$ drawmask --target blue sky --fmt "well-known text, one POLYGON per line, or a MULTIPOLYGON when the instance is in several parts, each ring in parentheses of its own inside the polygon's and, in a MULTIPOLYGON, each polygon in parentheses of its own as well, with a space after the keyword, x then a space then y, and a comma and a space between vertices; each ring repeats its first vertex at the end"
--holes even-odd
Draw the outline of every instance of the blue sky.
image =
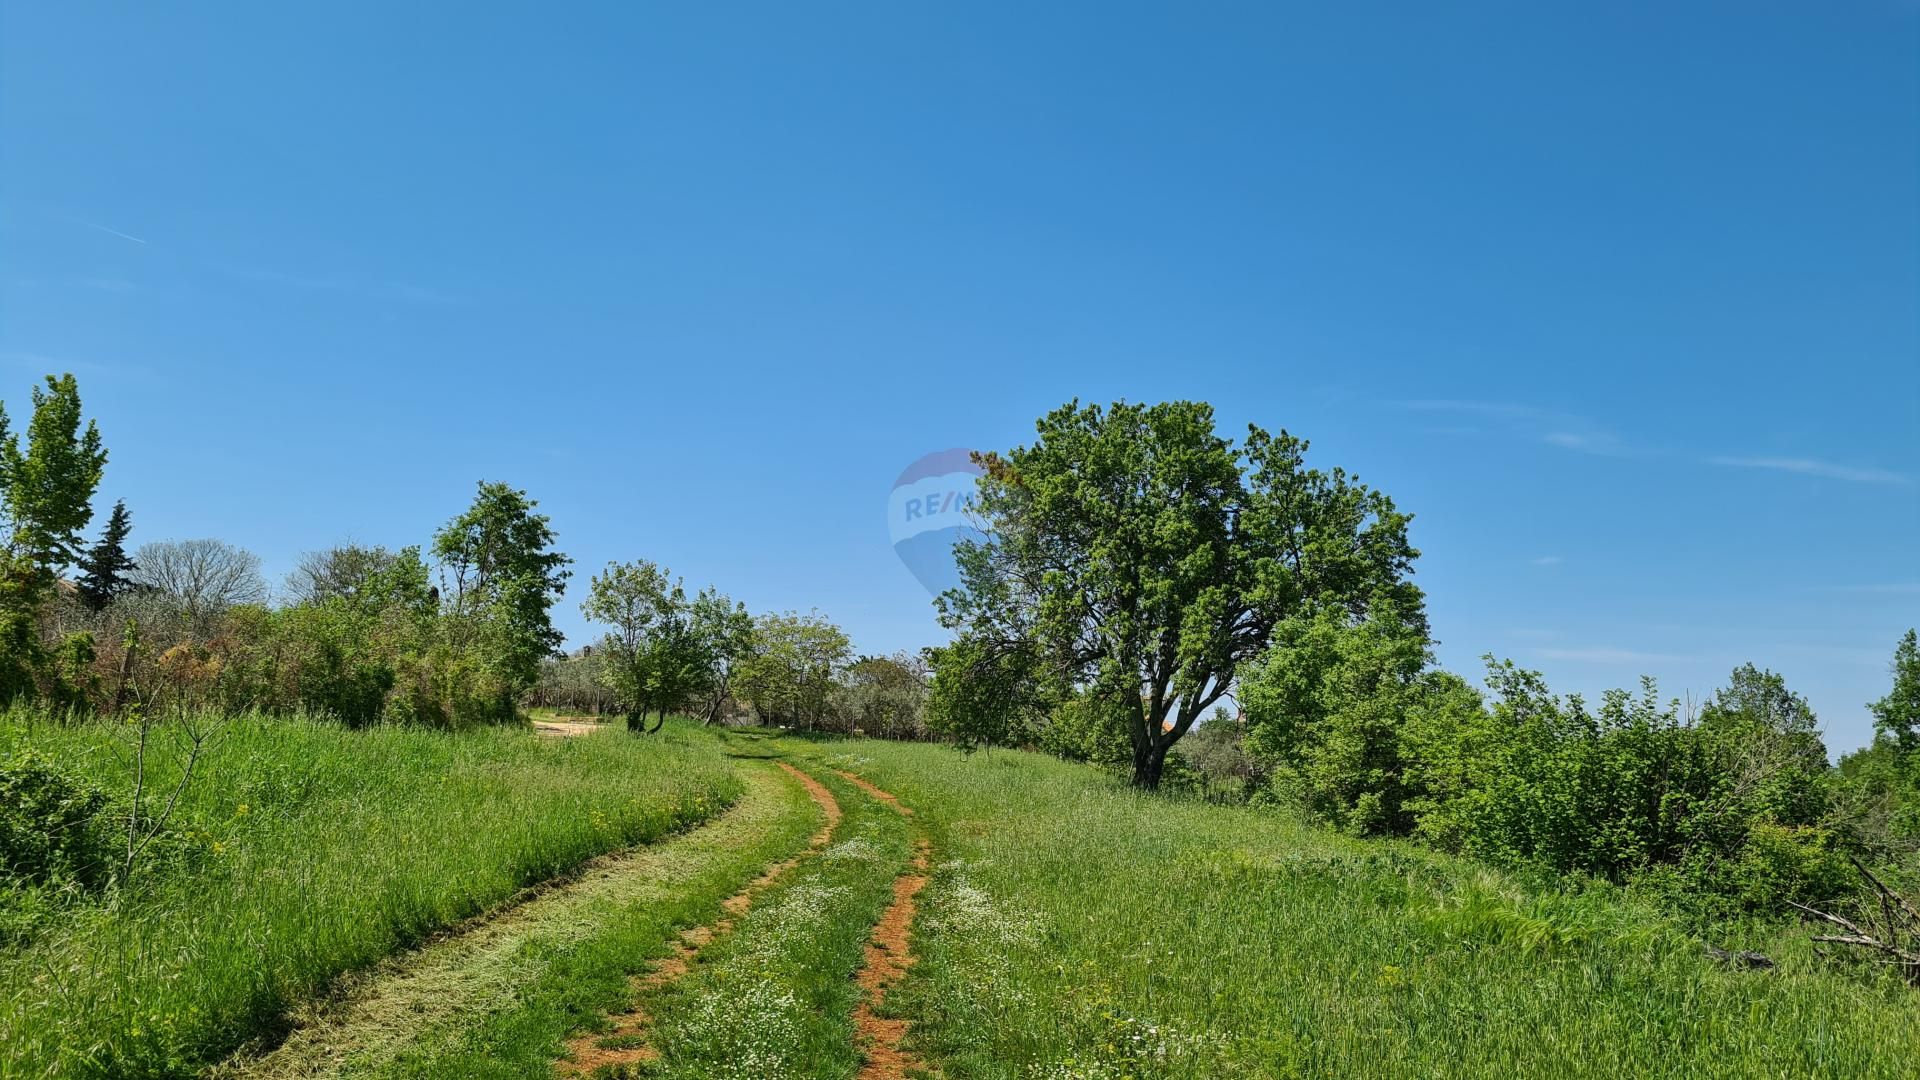
MULTIPOLYGON (((1812 699, 1837 750, 1864 742, 1895 638, 1920 617, 1920 8, 1908 0, 1708 5, 732 5, 47 4, 0 0, 0 393, 17 414, 40 372, 74 370, 113 453, 101 497, 129 501, 138 540, 214 535, 257 550, 277 578, 301 551, 341 541, 420 543, 487 477, 530 489, 585 572, 613 558, 649 557, 764 609, 820 607, 874 652, 938 640, 926 593, 892 554, 884 512, 894 477, 926 451, 1023 442, 1038 414, 1068 399, 1210 399, 1227 426, 1288 427, 1410 509, 1443 662, 1471 672, 1488 651, 1546 671, 1556 688, 1591 692, 1653 673, 1669 693, 1704 695, 1743 659, 1775 668, 1812 699)), ((560 620, 581 641, 576 588, 560 620)))

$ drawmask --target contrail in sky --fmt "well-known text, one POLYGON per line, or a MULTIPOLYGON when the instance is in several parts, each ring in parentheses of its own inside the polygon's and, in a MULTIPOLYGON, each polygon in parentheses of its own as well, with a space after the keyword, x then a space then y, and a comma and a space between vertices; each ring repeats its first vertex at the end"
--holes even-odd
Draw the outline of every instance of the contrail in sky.
POLYGON ((105 233, 133 242, 144 245, 148 244, 147 240, 89 221, 82 221, 81 224, 105 233))

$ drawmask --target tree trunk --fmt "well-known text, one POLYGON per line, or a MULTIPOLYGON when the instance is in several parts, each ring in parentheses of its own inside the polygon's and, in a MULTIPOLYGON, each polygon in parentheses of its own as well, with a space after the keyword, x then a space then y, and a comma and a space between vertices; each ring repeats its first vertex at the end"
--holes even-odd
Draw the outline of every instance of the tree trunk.
POLYGON ((641 711, 629 711, 627 715, 627 726, 630 733, 641 734, 646 732, 645 712, 641 711))
POLYGON ((1150 737, 1135 749, 1132 785, 1137 788, 1150 791, 1156 789, 1161 779, 1166 754, 1171 744, 1162 744, 1157 740, 1150 737))

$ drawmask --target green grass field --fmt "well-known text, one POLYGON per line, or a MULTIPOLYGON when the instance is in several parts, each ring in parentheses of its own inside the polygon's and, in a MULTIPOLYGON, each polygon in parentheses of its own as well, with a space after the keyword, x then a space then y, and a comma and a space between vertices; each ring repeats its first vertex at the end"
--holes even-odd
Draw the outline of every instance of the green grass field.
MULTIPOLYGON (((518 730, 491 730, 456 736, 391 728, 354 732, 326 724, 244 718, 227 724, 214 742, 176 817, 181 835, 150 879, 118 907, 82 906, 55 914, 35 934, 0 953, 0 1076, 186 1076, 270 1029, 285 1010, 326 988, 333 977, 406 947, 606 851, 659 838, 720 811, 741 793, 740 781, 711 740, 671 733, 653 740, 606 738, 542 740, 518 730)), ((25 726, 17 719, 0 730, 0 757, 24 742, 117 793, 129 785, 124 735, 99 726, 25 726)), ((162 755, 149 780, 164 791, 177 773, 174 758, 162 755)))
MULTIPOLYGON (((1767 951, 1776 971, 1729 971, 1704 958, 1702 940, 1628 892, 1536 884, 1407 845, 1355 841, 1263 811, 1140 795, 1100 772, 1026 753, 671 728, 643 739, 616 729, 564 740, 498 730, 456 736, 249 719, 229 728, 185 808, 189 847, 123 907, 78 907, 0 952, 0 1073, 6 1076, 547 1077, 567 1068, 568 1040, 591 1043, 636 1005, 644 1030, 605 1041, 649 1052, 602 1073, 651 1077, 854 1077, 864 1050, 854 1019, 862 952, 922 829, 933 845, 933 872, 913 928, 914 965, 880 1010, 911 1022, 906 1047, 940 1075, 957 1079, 1361 1076, 1908 1076, 1920 1042, 1920 1007, 1906 986, 1824 967, 1793 926, 1754 925, 1717 944, 1767 951), (821 847, 808 847, 822 812, 772 758, 798 766, 827 787, 844 816, 821 847), (694 927, 719 927, 671 981, 639 981, 694 927), (626 852, 526 901, 498 907, 520 890, 618 848, 626 852), (723 919, 721 901, 784 860, 738 920, 723 919), (835 772, 865 777, 917 812, 909 820, 835 772)), ((30 736, 36 748, 112 786, 124 779, 104 730, 40 726, 30 736)), ((30 738, 16 723, 0 750, 30 738)))
POLYGON ((1737 947, 1763 947, 1782 963, 1776 972, 1726 972, 1703 958, 1701 942, 1615 889, 1574 894, 1529 888, 1485 868, 1400 845, 1351 840, 1267 813, 1141 796, 1090 770, 1005 750, 965 757, 947 748, 861 741, 816 748, 829 763, 861 773, 918 808, 933 832, 938 864, 915 943, 922 958, 899 1002, 925 1052, 949 1077, 1632 1076, 1911 1076, 1920 1046, 1920 1010, 1912 991, 1891 981, 1871 983, 1820 968, 1795 928, 1755 928, 1737 947))

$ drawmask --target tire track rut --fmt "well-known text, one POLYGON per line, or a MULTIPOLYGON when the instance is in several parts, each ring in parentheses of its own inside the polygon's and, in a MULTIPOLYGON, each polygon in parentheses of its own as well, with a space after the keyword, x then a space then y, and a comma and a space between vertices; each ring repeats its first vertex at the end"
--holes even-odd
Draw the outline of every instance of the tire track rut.
MULTIPOLYGON (((893 883, 893 899, 875 926, 864 953, 863 965, 855 978, 863 993, 853 1015, 857 1042, 866 1056, 858 1080, 904 1080, 914 1071, 927 1071, 925 1064, 903 1047, 911 1021, 877 1015, 889 991, 905 976, 914 959, 910 951, 912 927, 917 910, 917 897, 927 884, 932 849, 925 836, 916 837, 914 855, 908 867, 893 883)), ((834 770, 839 775, 911 820, 915 813, 892 794, 851 772, 834 770)))
POLYGON ((346 978, 326 996, 296 1006, 289 1017, 291 1030, 277 1045, 244 1052, 206 1070, 208 1080, 312 1080, 339 1076, 344 1070, 376 1071, 463 1016, 483 1013, 510 1005, 519 987, 539 976, 539 960, 527 958, 524 948, 530 942, 563 943, 591 932, 597 911, 661 892, 702 858, 701 851, 731 846, 766 829, 782 810, 777 773, 758 771, 747 776, 747 794, 729 810, 677 837, 596 858, 569 877, 536 886, 486 914, 440 934, 418 948, 388 958, 346 978))
MULTIPOLYGON (((750 883, 722 903, 723 915, 712 923, 682 932, 672 951, 635 979, 634 987, 644 997, 686 976, 701 950, 715 940, 729 933, 751 907, 755 898, 800 864, 802 860, 826 848, 843 814, 832 793, 816 779, 786 762, 775 763, 801 784, 826 817, 822 826, 810 839, 807 848, 799 854, 771 865, 750 883)), ((580 1035, 569 1041, 566 1056, 556 1064, 556 1076, 581 1077, 604 1068, 611 1072, 654 1059, 658 1052, 645 1041, 653 1019, 643 1004, 638 1003, 627 1012, 611 1017, 612 1030, 580 1035)))

